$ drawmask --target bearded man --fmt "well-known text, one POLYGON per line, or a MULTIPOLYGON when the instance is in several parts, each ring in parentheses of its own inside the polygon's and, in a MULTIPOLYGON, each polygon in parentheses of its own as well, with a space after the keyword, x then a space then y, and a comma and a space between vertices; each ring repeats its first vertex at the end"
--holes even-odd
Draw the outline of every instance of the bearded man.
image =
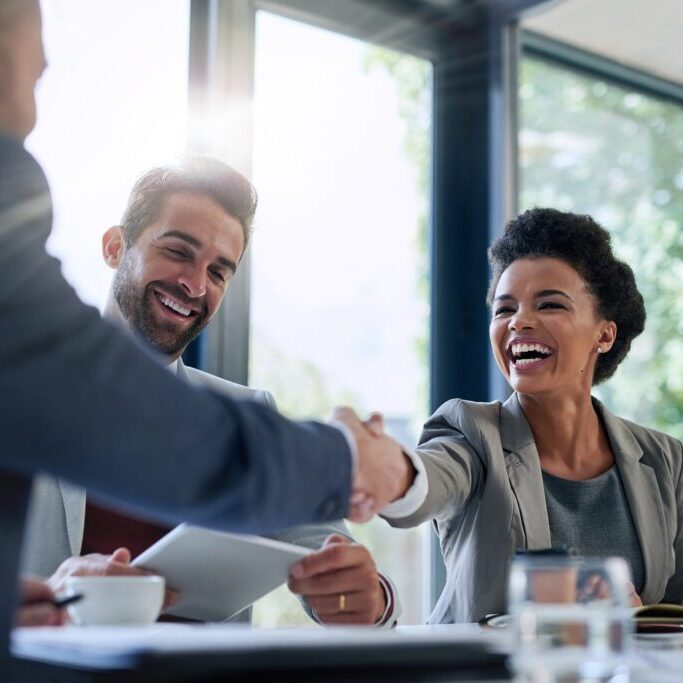
MULTIPOLYGON (((186 366, 180 356, 217 313, 249 242, 257 202, 256 191, 246 178, 218 160, 194 155, 169 166, 155 168, 142 175, 134 185, 120 224, 107 229, 102 238, 103 259, 115 272, 105 308, 105 317, 138 337, 161 357, 162 362, 180 379, 232 398, 254 400, 275 408, 275 402, 269 392, 252 389, 186 366)), ((53 590, 60 591, 69 575, 136 574, 142 571, 128 562, 168 532, 166 527, 125 514, 98 503, 82 489, 51 478, 37 479, 26 538, 24 572, 47 577, 53 590)), ((312 525, 279 532, 274 538, 318 550, 299 564, 290 580, 290 589, 303 597, 303 604, 311 616, 327 624, 394 624, 400 610, 391 581, 378 573, 369 551, 352 540, 342 521, 323 525, 312 525)), ((126 415, 111 415, 110 429, 126 432, 126 415)), ((173 592, 167 593, 167 604, 175 599, 173 592)), ((249 609, 238 619, 248 621, 249 609)))

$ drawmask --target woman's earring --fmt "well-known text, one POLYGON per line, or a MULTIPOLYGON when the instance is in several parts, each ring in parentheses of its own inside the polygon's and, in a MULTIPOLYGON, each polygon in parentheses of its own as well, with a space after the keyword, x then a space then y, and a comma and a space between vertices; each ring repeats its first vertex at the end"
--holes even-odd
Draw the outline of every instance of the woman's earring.
POLYGON ((597 353, 601 354, 604 353, 604 349, 600 346, 598 346, 597 349, 597 353))

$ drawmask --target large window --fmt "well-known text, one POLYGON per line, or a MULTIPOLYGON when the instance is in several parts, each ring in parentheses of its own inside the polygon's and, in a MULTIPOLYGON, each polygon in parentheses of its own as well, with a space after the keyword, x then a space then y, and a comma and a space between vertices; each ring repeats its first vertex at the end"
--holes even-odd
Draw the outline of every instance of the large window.
MULTIPOLYGON (((254 181, 261 196, 252 254, 252 272, 250 384, 272 390, 283 413, 295 417, 325 417, 336 403, 352 404, 363 414, 374 409, 384 411, 391 434, 413 446, 427 413, 427 359, 428 301, 426 237, 431 99, 431 66, 424 61, 263 12, 257 13, 254 121, 254 181)), ((405 609, 403 623, 421 623, 425 617, 423 598, 426 581, 422 530, 398 531, 378 520, 366 527, 354 527, 353 534, 371 548, 378 564, 395 580, 405 609)), ((255 619, 258 624, 305 623, 306 619, 297 603, 284 590, 256 606, 255 619)))
POLYGON ((38 88, 38 124, 27 145, 43 165, 53 190, 55 221, 49 249, 61 258, 65 275, 85 301, 103 307, 112 273, 101 260, 100 239, 105 229, 119 222, 133 181, 140 173, 183 152, 186 144, 189 25, 189 0, 44 0, 42 4, 46 52, 49 66, 38 88))
MULTIPOLYGON (((429 278, 427 236, 432 105, 431 66, 430 62, 259 11, 256 24, 253 177, 260 199, 252 250, 249 384, 272 390, 284 415, 299 418, 325 418, 334 404, 351 404, 362 414, 375 409, 384 412, 390 433, 413 447, 428 411, 429 278)), ((186 150, 187 133, 190 0, 43 0, 44 31, 49 67, 39 88, 39 124, 27 143, 47 171, 55 201, 55 226, 48 248, 61 258, 65 275, 83 299, 103 308, 112 274, 100 257, 100 238, 105 229, 119 221, 132 183, 141 172, 186 150)), ((351 531, 370 547, 379 566, 396 582, 404 608, 403 623, 423 623, 428 611, 428 536, 423 530, 399 531, 377 521, 351 531)), ((255 606, 255 622, 260 625, 311 624, 296 601, 284 588, 255 606)), ((250 123, 224 126, 226 135, 248 139, 250 123)), ((240 311, 225 322, 238 328, 247 324, 240 311)), ((231 84, 216 77, 208 87, 230 89, 231 84)), ((212 27, 208 34, 225 42, 225 35, 212 27)), ((206 65, 210 75, 219 72, 214 63, 206 65)), ((207 50, 210 60, 224 52, 207 50)), ((194 57, 201 61, 205 44, 194 57)))
POLYGON ((683 278, 683 105, 643 94, 634 89, 614 85, 608 80, 561 67, 551 62, 527 56, 522 63, 520 94, 522 123, 520 135, 521 209, 543 205, 592 215, 612 233, 617 253, 633 267, 647 310, 647 327, 614 377, 596 392, 617 414, 683 438, 683 298, 680 293, 683 278))

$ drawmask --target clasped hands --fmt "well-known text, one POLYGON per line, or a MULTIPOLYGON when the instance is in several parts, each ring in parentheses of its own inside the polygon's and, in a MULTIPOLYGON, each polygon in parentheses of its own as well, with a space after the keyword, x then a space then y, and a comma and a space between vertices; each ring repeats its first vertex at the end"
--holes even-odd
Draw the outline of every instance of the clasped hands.
MULTIPOLYGON (((335 535, 327 539, 322 549, 310 557, 292 572, 289 583, 292 591, 305 597, 323 623, 374 623, 383 610, 385 602, 371 555, 361 545, 350 543, 346 538, 335 535), (344 604, 340 603, 340 595, 345 595, 344 604)), ((374 414, 362 422, 351 408, 342 407, 334 410, 333 419, 346 425, 356 441, 358 456, 352 487, 348 518, 355 522, 367 522, 391 502, 405 495, 415 478, 415 469, 397 442, 385 434, 382 416, 374 414)), ((53 604, 54 595, 63 590, 66 577, 70 575, 134 575, 148 573, 142 569, 130 565, 130 552, 121 547, 109 555, 92 555, 67 559, 47 582, 24 578, 20 583, 22 608, 17 615, 17 625, 57 625, 65 622, 65 613, 53 604)), ((165 608, 177 601, 178 593, 167 588, 165 608)))
POLYGON ((366 421, 362 421, 350 407, 339 407, 334 410, 332 417, 334 421, 344 424, 350 431, 355 439, 358 453, 358 460, 352 487, 348 517, 352 522, 364 522, 368 521, 390 503, 404 496, 412 484, 416 473, 413 464, 396 441, 384 433, 383 417, 375 412, 366 421))

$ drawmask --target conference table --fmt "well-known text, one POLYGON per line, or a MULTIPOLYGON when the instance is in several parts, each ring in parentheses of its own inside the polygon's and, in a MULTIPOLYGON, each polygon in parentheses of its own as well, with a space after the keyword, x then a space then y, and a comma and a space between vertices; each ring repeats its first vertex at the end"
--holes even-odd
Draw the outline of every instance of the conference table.
MULTIPOLYGON (((136 683, 141 682, 219 681, 259 683, 283 681, 341 683, 392 682, 429 683, 467 681, 503 681, 513 679, 506 662, 513 645, 510 634, 502 629, 483 628, 475 624, 436 626, 408 626, 386 631, 367 628, 253 629, 245 625, 227 625, 156 624, 148 627, 78 627, 18 629, 13 633, 14 679, 21 681, 136 683)), ((631 683, 671 683, 683 681, 683 640, 683 636, 662 645, 636 641, 625 662, 629 663, 631 683)))
POLYGON ((283 681, 317 682, 410 681, 501 681, 509 678, 506 662, 506 635, 472 625, 402 627, 390 630, 366 628, 252 629, 245 625, 156 624, 148 627, 79 627, 16 629, 13 635, 15 678, 21 680, 136 682, 141 681, 248 681, 252 683, 283 681))

